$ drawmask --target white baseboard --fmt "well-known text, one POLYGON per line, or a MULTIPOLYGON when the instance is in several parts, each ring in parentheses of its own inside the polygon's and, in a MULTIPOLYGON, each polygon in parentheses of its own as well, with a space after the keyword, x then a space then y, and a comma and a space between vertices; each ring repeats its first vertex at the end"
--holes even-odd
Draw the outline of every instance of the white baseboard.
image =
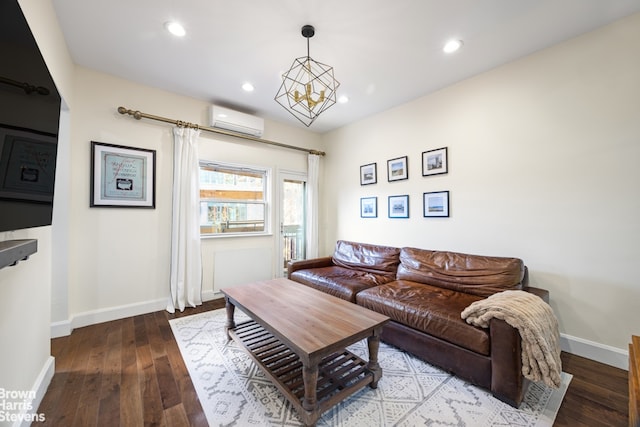
POLYGON ((29 403, 28 407, 23 410, 16 421, 14 422, 13 427, 27 427, 31 425, 33 421, 46 421, 46 414, 40 414, 37 412, 39 407, 53 377, 55 372, 55 358, 49 355, 31 390, 35 391, 35 396, 29 403))
MULTIPOLYGON (((51 337, 54 338, 70 335, 74 329, 95 324, 149 313, 166 309, 167 305, 167 299, 158 299, 160 300, 150 301, 108 308, 85 312, 74 315, 69 320, 56 322, 51 323, 51 337)), ((204 291, 202 294, 203 301, 208 301, 216 298, 220 298, 221 295, 213 292, 215 291, 204 291)))
POLYGON ((167 305, 167 298, 157 300, 131 304, 84 312, 73 315, 69 321, 56 322, 51 324, 51 336, 54 338, 68 335, 76 328, 120 319, 149 313, 165 309, 167 305))
POLYGON ((566 352, 583 357, 624 370, 628 370, 628 351, 576 337, 565 334, 561 334, 560 341, 561 349, 566 352))
POLYGON ((221 293, 217 293, 212 290, 208 290, 210 291, 204 291, 202 294, 202 300, 205 301, 209 301, 217 298, 221 298, 223 296, 221 293))
POLYGON ((72 330, 71 324, 71 320, 66 320, 64 321, 60 321, 51 323, 51 338, 56 338, 70 335, 72 330))

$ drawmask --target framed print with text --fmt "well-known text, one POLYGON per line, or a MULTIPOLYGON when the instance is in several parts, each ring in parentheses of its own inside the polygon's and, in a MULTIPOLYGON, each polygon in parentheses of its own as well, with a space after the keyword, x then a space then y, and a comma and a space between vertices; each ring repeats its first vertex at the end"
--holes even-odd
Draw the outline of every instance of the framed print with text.
POLYGON ((447 147, 426 151, 422 153, 422 176, 428 176, 448 173, 448 168, 447 147))
POLYGON ((387 161, 388 169, 388 182, 394 181, 408 179, 408 160, 407 156, 397 158, 393 159, 387 161))
POLYGON ((373 184, 377 183, 377 163, 365 164, 367 165, 360 166, 360 185, 366 185, 373 184))
POLYGON ((424 193, 424 217, 449 217, 449 191, 441 191, 437 192, 428 192, 424 193))
POLYGON ((0 198, 4 199, 19 200, 30 202, 40 202, 49 204, 53 202, 57 145, 57 140, 56 136, 26 129, 22 130, 0 126, 0 198))
POLYGON ((360 216, 363 218, 373 218, 377 217, 377 197, 368 197, 360 199, 360 216))
POLYGON ((90 207, 124 207, 155 208, 155 172, 156 150, 143 149, 102 143, 91 141, 91 184, 90 207))
POLYGON ((389 196, 388 201, 388 214, 389 218, 409 218, 409 195, 400 195, 398 196, 389 196))

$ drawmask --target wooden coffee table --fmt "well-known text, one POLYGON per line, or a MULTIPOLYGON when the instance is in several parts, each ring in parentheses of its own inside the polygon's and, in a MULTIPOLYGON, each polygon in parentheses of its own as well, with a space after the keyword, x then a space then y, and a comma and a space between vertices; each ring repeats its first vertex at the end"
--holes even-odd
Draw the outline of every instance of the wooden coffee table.
POLYGON ((226 325, 227 337, 241 344, 252 358, 292 404, 306 425, 314 425, 323 412, 367 385, 375 389, 383 373, 377 361, 381 329, 390 318, 383 315, 284 278, 221 289, 226 298, 227 321, 226 325), (348 351, 346 347, 366 338, 368 342, 369 360, 365 361, 348 351), (252 319, 237 325, 234 321, 234 310, 237 306, 252 319))

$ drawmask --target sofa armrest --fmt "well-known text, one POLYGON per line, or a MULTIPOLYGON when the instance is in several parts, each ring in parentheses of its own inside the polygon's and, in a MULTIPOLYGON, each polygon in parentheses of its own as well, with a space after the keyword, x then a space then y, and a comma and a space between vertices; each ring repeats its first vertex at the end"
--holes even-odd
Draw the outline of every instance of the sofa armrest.
POLYGON ((523 289, 528 292, 532 293, 538 296, 542 299, 547 303, 549 303, 549 291, 545 289, 533 287, 527 287, 523 289))
POLYGON ((315 268, 328 267, 333 265, 332 259, 331 255, 327 257, 316 258, 305 260, 289 261, 287 268, 287 277, 291 280, 291 274, 297 270, 310 269, 315 268))
POLYGON ((489 325, 491 344, 491 364, 492 368, 491 375, 491 390, 494 396, 503 401, 517 408, 522 401, 528 385, 528 381, 522 376, 521 339, 518 330, 514 328, 501 319, 492 318, 489 325))
MULTIPOLYGON (((517 329, 509 325, 503 320, 496 318, 491 318, 489 326, 491 345, 491 359, 492 371, 491 390, 495 397, 517 408, 520 404, 530 382, 522 376, 522 341, 517 329)), ((533 287, 527 287, 523 290, 538 296, 547 303, 549 303, 549 290, 533 287)))

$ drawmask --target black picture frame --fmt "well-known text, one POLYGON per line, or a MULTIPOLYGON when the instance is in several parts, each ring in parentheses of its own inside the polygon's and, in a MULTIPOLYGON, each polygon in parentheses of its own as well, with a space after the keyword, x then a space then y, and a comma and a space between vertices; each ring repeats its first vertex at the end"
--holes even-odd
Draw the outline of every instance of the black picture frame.
POLYGON ((450 207, 449 191, 439 191, 435 192, 425 192, 423 195, 423 213, 424 217, 449 217, 450 207))
POLYGON ((396 195, 394 196, 388 196, 388 218, 409 218, 409 195, 396 195))
POLYGON ((377 218, 377 197, 364 197, 360 199, 360 216, 363 218, 377 218))
POLYGON ((446 146, 441 148, 422 152, 422 176, 426 176, 439 175, 448 173, 448 150, 446 146))
POLYGON ((10 200, 20 200, 24 201, 51 204, 53 200, 57 146, 57 138, 53 135, 39 132, 28 129, 19 129, 10 127, 0 126, 0 198, 10 200))
POLYGON ((402 157, 395 158, 387 161, 387 166, 388 182, 403 180, 408 179, 408 159, 407 155, 402 157))
POLYGON ((369 185, 377 183, 377 163, 372 163, 360 166, 360 185, 369 185))
POLYGON ((91 141, 91 168, 90 207, 155 208, 156 150, 145 149, 91 141))

